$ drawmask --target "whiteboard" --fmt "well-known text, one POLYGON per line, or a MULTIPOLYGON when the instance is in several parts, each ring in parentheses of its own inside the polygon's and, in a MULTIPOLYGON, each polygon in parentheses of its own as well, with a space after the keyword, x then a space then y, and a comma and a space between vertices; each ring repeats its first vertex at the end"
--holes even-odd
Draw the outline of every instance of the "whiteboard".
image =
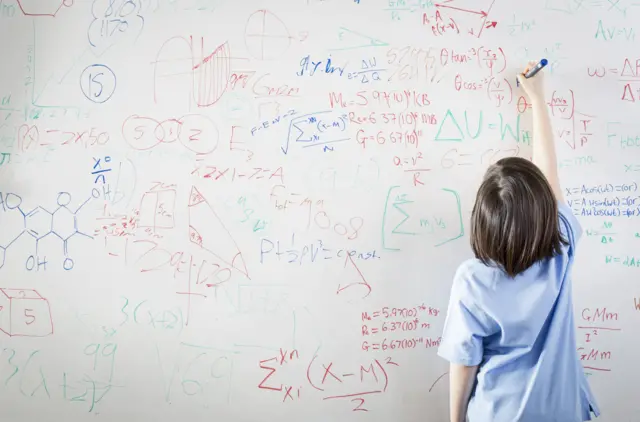
POLYGON ((562 185, 571 207, 585 229, 574 272, 578 351, 606 421, 635 421, 640 408, 636 392, 639 313, 640 203, 638 184, 640 157, 638 23, 640 4, 630 0, 554 0, 536 1, 302 0, 243 1, 205 0, 0 0, 0 413, 6 421, 176 420, 424 421, 448 421, 448 363, 436 356, 454 271, 471 253, 468 236, 470 212, 480 178, 488 165, 505 156, 531 157, 531 111, 513 77, 528 59, 548 58, 546 94, 556 137, 562 185))

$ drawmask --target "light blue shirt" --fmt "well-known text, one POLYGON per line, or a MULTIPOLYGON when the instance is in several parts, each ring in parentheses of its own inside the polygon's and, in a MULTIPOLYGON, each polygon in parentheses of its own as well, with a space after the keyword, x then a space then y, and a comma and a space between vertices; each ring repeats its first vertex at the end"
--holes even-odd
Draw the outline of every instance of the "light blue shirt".
POLYGON ((462 264, 455 275, 439 355, 453 363, 469 366, 479 365, 476 384, 468 406, 468 422, 578 422, 591 420, 591 411, 599 417, 599 410, 590 389, 576 349, 576 335, 573 311, 571 274, 576 244, 582 233, 579 223, 565 204, 559 203, 559 228, 570 245, 564 246, 560 255, 539 262, 511 280, 501 269, 485 265, 477 259, 468 260, 462 264))

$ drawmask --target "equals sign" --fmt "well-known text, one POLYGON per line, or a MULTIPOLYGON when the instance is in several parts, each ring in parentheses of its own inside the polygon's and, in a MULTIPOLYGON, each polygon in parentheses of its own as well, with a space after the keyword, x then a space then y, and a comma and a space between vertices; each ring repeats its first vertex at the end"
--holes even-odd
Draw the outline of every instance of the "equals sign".
POLYGON ((614 258, 614 262, 620 262, 620 258, 614 258))
POLYGON ((372 347, 373 350, 378 350, 380 348, 379 344, 373 344, 372 347))
POLYGON ((378 328, 372 328, 372 330, 371 330, 373 334, 378 333, 379 329, 378 331, 378 328))
POLYGON ((373 313, 373 317, 377 317, 380 316, 380 312, 378 311, 374 312, 373 313))

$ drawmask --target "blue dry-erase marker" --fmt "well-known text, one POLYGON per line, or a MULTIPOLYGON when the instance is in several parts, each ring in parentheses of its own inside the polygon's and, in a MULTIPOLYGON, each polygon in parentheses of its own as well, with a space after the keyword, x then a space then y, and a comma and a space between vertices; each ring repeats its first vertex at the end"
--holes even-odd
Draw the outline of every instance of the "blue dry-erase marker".
MULTIPOLYGON (((539 63, 529 70, 524 76, 526 78, 530 78, 534 76, 543 68, 548 64, 548 60, 543 58, 544 59, 541 59, 539 63)), ((519 82, 517 79, 517 84, 519 87, 519 82)))

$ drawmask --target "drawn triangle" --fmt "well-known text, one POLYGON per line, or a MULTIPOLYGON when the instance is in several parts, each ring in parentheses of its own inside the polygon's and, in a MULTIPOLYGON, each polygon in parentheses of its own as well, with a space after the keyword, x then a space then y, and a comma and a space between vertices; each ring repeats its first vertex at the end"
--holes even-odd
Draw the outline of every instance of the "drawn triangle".
POLYGON ((337 35, 339 46, 329 50, 345 50, 369 47, 373 47, 388 46, 389 44, 381 40, 349 29, 344 27, 340 27, 337 35))
POLYGON ((189 205, 187 206, 191 207, 199 204, 205 201, 204 197, 201 195, 197 188, 193 187, 192 188, 192 189, 189 200, 189 205))
POLYGON ((367 297, 371 292, 371 287, 362 273, 355 263, 352 257, 348 255, 345 260, 344 267, 347 281, 339 284, 336 293, 339 295, 347 289, 357 291, 361 298, 367 297))
POLYGON ((249 278, 247 267, 241 252, 233 237, 210 203, 206 199, 195 186, 192 186, 189 202, 189 241, 201 248, 249 278))
POLYGON ((623 67, 622 71, 620 76, 625 77, 635 77, 638 75, 635 75, 633 68, 632 68, 628 58, 626 58, 623 67))
POLYGON ((566 13, 571 13, 573 12, 570 0, 546 0, 545 9, 549 10, 558 11, 566 13))
POLYGON ((453 115, 451 110, 447 110, 447 113, 442 121, 435 137, 435 141, 462 141, 464 137, 461 129, 459 124, 453 115))

